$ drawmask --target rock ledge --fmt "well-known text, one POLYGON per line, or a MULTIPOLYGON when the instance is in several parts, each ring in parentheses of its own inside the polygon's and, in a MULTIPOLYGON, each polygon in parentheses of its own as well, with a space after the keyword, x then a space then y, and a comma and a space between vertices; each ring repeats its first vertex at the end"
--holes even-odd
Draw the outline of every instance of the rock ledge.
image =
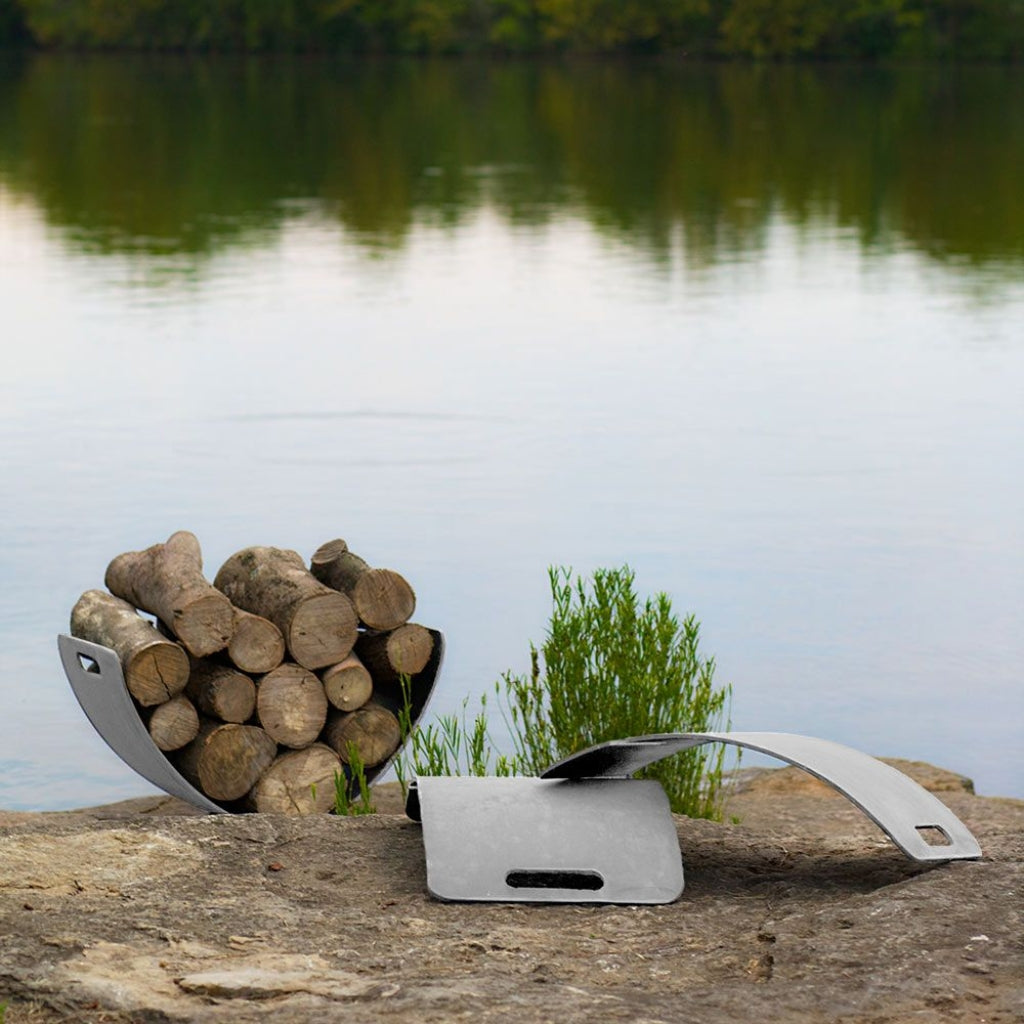
MULTIPOLYGON (((168 797, 76 812, 0 815, 0 1001, 11 999, 5 1021, 263 1021, 429 1022, 454 1021, 579 1022, 736 1021, 1019 1022, 1024 1014, 1024 801, 976 797, 963 777, 924 765, 893 762, 939 794, 980 839, 985 859, 924 868, 908 860, 852 805, 795 769, 740 772, 729 808, 739 825, 676 819, 688 880, 681 900, 663 907, 442 904, 426 895, 420 828, 396 813, 360 818, 195 815, 168 797)), ((398 802, 381 786, 381 805, 398 802)))

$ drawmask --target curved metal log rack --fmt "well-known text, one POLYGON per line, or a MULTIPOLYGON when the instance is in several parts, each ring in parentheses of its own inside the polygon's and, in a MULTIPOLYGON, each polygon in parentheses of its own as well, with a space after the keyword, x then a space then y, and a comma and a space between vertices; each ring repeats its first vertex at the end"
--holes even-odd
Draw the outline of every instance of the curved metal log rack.
MULTIPOLYGON (((189 783, 153 741, 134 704, 126 685, 118 656, 110 648, 61 633, 58 637, 58 648, 63 667, 74 694, 90 722, 109 747, 127 764, 145 779, 165 792, 211 813, 230 813, 229 809, 213 801, 189 783)), ((422 716, 432 694, 443 655, 443 638, 440 632, 431 629, 434 645, 428 665, 417 675, 418 685, 411 701, 410 713, 413 724, 422 716)), ((366 770, 367 780, 371 782, 380 777, 393 761, 398 752, 385 762, 366 770)))

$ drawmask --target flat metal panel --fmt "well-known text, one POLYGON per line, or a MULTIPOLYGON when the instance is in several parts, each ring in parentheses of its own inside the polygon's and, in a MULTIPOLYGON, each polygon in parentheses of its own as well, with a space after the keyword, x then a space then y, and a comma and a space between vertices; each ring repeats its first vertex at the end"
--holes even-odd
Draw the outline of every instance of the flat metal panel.
POLYGON ((421 777, 416 781, 430 893, 441 899, 467 901, 607 903, 654 904, 671 902, 681 894, 684 882, 682 860, 675 828, 664 791, 657 782, 636 780, 542 780, 534 778, 421 777))

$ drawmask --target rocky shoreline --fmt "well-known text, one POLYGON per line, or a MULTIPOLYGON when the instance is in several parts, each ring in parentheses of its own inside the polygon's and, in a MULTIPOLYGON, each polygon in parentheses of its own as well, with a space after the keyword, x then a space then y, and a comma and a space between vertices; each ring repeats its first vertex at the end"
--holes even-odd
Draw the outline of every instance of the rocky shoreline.
POLYGON ((741 772, 727 808, 736 825, 676 818, 688 883, 680 901, 659 907, 445 904, 427 896, 419 826, 403 817, 394 787, 377 787, 379 815, 361 818, 200 815, 171 798, 149 798, 79 811, 40 814, 0 812, 0 1003, 9 999, 5 1022, 254 1021, 439 1022, 444 1021, 733 1023, 753 1019, 800 1022, 1017 1022, 1024 1019, 1024 801, 975 796, 967 779, 931 766, 892 761, 940 796, 980 839, 984 860, 923 867, 907 859, 850 803, 796 768, 741 772))

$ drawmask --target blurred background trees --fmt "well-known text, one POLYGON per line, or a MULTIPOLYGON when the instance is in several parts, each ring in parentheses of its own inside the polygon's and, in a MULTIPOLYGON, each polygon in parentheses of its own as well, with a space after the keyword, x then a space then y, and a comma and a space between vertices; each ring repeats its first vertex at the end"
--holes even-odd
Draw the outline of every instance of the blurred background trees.
POLYGON ((937 58, 1018 60, 1024 57, 1024 0, 857 0, 839 5, 831 0, 132 0, 0 0, 0 43, 62 48, 274 52, 387 53, 439 53, 636 52, 767 59, 816 58, 898 59, 937 58))

